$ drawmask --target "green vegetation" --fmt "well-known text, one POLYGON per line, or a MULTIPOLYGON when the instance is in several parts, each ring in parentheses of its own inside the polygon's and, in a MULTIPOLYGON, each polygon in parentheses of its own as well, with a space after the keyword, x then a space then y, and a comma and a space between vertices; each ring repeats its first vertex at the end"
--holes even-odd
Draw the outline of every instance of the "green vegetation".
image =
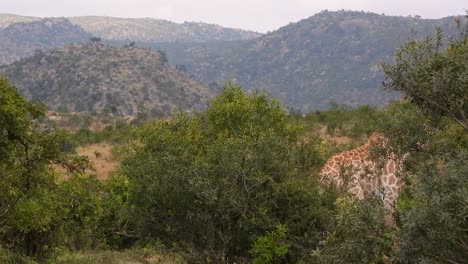
POLYGON ((251 263, 258 264, 266 264, 274 262, 272 261, 278 262, 279 258, 280 258, 287 254, 289 246, 283 241, 286 235, 287 231, 286 226, 282 225, 278 225, 275 230, 269 232, 265 235, 257 239, 254 243, 250 252, 254 257, 251 263))
POLYGON ((53 132, 46 132, 37 124, 37 119, 42 116, 44 108, 40 105, 26 102, 18 93, 5 79, 0 79, 0 126, 1 130, 0 139, 0 184, 1 188, 0 205, 0 245, 2 249, 6 249, 19 254, 41 257, 45 255, 58 245, 66 245, 78 249, 82 246, 93 241, 96 221, 99 216, 99 207, 95 206, 98 202, 100 183, 94 179, 83 175, 84 170, 88 164, 85 159, 68 154, 60 149, 61 143, 65 138, 65 134, 59 131, 53 132), (65 172, 70 179, 63 182, 58 181, 59 171, 65 172))
MULTIPOLYGON (((0 80, 0 262, 5 263, 375 263, 465 263, 468 258, 468 177, 468 135, 465 125, 466 109, 440 93, 440 86, 455 94, 465 85, 466 67, 461 66, 462 57, 466 57, 466 38, 463 34, 437 53, 425 53, 432 66, 428 68, 415 62, 411 56, 401 56, 393 64, 384 66, 388 73, 388 88, 402 91, 407 98, 390 103, 386 108, 361 107, 354 109, 336 105, 332 109, 303 116, 291 116, 278 101, 260 93, 247 94, 238 86, 229 82, 204 112, 192 115, 177 114, 174 118, 133 124, 117 123, 97 131, 85 130, 90 122, 83 122, 84 127, 71 136, 62 131, 45 129, 43 123, 44 107, 37 103, 26 102, 4 78, 0 80), (364 141, 371 132, 380 132, 387 140, 375 152, 375 158, 405 157, 404 168, 400 176, 406 182, 394 213, 386 212, 378 197, 359 200, 341 188, 319 185, 318 172, 330 154, 364 141), (120 149, 120 168, 104 182, 85 174, 85 169, 90 165, 86 159, 73 155, 73 146, 103 141, 118 144, 120 149), (419 79, 425 98, 416 97, 403 80, 419 79), (436 100, 446 107, 444 111, 430 103, 436 100), (444 74, 455 76, 453 82, 443 85, 447 80, 444 74), (349 141, 337 142, 345 136, 349 141)), ((433 40, 427 39, 403 46, 396 54, 411 53, 433 40)))
POLYGON ((122 121, 116 123, 114 126, 110 125, 106 126, 103 130, 92 131, 88 128, 81 128, 76 132, 71 135, 71 140, 76 146, 106 142, 116 145, 122 145, 130 141, 133 133, 134 127, 132 124, 128 124, 122 121))
POLYGON ((354 109, 345 105, 332 104, 330 109, 322 112, 318 111, 309 114, 303 117, 297 115, 296 119, 304 124, 306 131, 314 131, 318 130, 322 127, 326 128, 326 133, 333 136, 342 136, 349 137, 353 139, 358 139, 363 136, 368 136, 377 130, 379 121, 382 117, 382 110, 376 107, 362 106, 354 109))
POLYGON ((117 251, 106 250, 79 252, 61 252, 55 257, 50 259, 50 263, 65 264, 110 264, 108 263, 117 264, 137 263, 148 264, 181 264, 186 262, 179 256, 171 253, 166 253, 156 250, 142 248, 144 249, 136 249, 117 251))
POLYGON ((439 19, 423 19, 412 17, 389 16, 365 12, 345 11, 323 11, 306 19, 284 26, 277 30, 248 41, 193 44, 152 44, 153 49, 165 49, 171 63, 185 65, 189 74, 206 84, 214 82, 222 83, 226 80, 234 80, 247 91, 261 89, 276 97, 289 106, 306 113, 317 110, 327 109, 330 102, 336 102, 354 107, 367 104, 381 106, 400 95, 396 91, 386 92, 379 88, 384 76, 381 66, 382 61, 389 62, 394 50, 411 37, 423 38, 429 34, 438 26, 442 27, 449 37, 455 35, 454 17, 439 19))
POLYGON ((179 116, 169 121, 157 121, 146 125, 137 131, 135 143, 122 162, 120 174, 126 176, 128 183, 128 200, 126 204, 128 223, 135 228, 136 234, 140 239, 160 240, 166 245, 174 245, 188 258, 194 261, 231 262, 240 257, 248 257, 250 246, 257 237, 265 235, 279 225, 288 225, 288 232, 284 236, 285 243, 290 244, 287 259, 292 262, 307 258, 306 248, 318 242, 320 230, 326 229, 327 224, 326 217, 332 205, 328 196, 319 195, 318 186, 308 172, 320 166, 319 147, 314 140, 309 143, 298 143, 299 128, 290 122, 284 110, 276 100, 270 101, 265 95, 255 94, 251 97, 243 93, 240 88, 228 84, 225 91, 213 101, 206 113, 193 117, 179 116), (313 222, 315 227, 304 228, 313 222))
POLYGON ((353 224, 339 223, 336 229, 345 231, 336 243, 336 235, 332 236, 332 241, 319 252, 318 257, 338 264, 340 260, 347 259, 343 263, 361 262, 365 260, 377 263, 389 258, 398 263, 464 263, 468 257, 466 242, 468 238, 466 213, 468 192, 467 172, 468 136, 466 129, 466 91, 467 87, 464 79, 468 74, 466 64, 467 49, 466 20, 460 26, 460 34, 458 38, 452 38, 444 50, 440 42, 443 37, 440 31, 433 37, 420 41, 411 41, 396 52, 396 63, 383 66, 387 75, 387 88, 403 92, 407 100, 390 104, 383 112, 382 120, 379 124, 379 129, 389 140, 386 152, 402 156, 409 153, 405 168, 408 174, 405 178, 406 186, 399 200, 393 228, 383 227, 372 217, 374 209, 364 214, 360 210, 358 214, 344 215, 348 219, 352 219, 353 224), (372 249, 372 253, 357 258, 355 253, 344 250, 350 248, 355 252, 372 249), (356 228, 368 228, 367 231, 356 233, 352 231, 348 233, 357 222, 356 228), (364 244, 359 248, 355 247, 373 237, 373 247, 364 244), (367 234, 363 239, 353 240, 360 235, 367 234), (383 256, 375 259, 368 257, 383 256))
POLYGON ((144 115, 153 118, 159 118, 170 115, 178 111, 192 112, 204 109, 214 93, 208 88, 200 85, 166 64, 167 60, 163 52, 153 52, 148 49, 138 48, 116 48, 97 41, 84 44, 76 44, 38 53, 33 56, 16 63, 0 67, 0 75, 8 78, 20 91, 24 95, 33 100, 40 100, 51 109, 60 112, 74 112, 91 114, 96 113, 114 116, 126 117, 131 116, 135 118, 144 115))
POLYGON ((467 63, 468 55, 468 25, 467 21, 458 20, 459 35, 449 39, 448 48, 441 50, 446 45, 442 29, 437 29, 437 34, 422 41, 412 41, 407 43, 398 50, 395 55, 396 64, 384 64, 384 70, 386 74, 386 81, 385 86, 389 89, 400 91, 406 96, 416 105, 427 113, 449 117, 458 123, 468 131, 468 117, 466 114, 468 111, 468 76, 468 67, 467 63))

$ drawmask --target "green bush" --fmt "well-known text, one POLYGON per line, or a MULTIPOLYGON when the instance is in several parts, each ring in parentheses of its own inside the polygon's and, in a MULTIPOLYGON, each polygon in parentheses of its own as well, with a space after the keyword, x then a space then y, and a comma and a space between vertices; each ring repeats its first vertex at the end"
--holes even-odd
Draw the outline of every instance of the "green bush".
POLYGON ((319 263, 385 263, 392 255, 392 228, 385 219, 385 213, 382 205, 378 199, 372 199, 365 201, 359 201, 351 194, 341 196, 336 202, 337 210, 334 219, 330 219, 334 224, 332 231, 325 236, 313 254, 313 263, 319 263))
POLYGON ((266 234, 258 238, 254 243, 250 252, 254 257, 252 264, 268 264, 272 263, 277 262, 283 257, 287 254, 289 246, 284 241, 287 231, 287 227, 283 225, 278 225, 275 230, 267 232, 266 234))
POLYGON ((193 117, 178 116, 171 120, 153 122, 138 129, 135 142, 123 160, 120 172, 128 181, 128 200, 126 204, 126 214, 129 224, 134 227, 138 236, 159 239, 167 246, 176 248, 184 252, 188 258, 196 261, 231 262, 240 257, 248 256, 249 249, 254 240, 281 224, 287 225, 289 230, 285 237, 286 243, 291 244, 285 260, 292 262, 307 258, 307 251, 316 246, 324 229, 329 225, 327 219, 333 206, 332 196, 320 195, 318 186, 310 173, 320 163, 313 160, 320 160, 320 141, 311 141, 308 146, 298 143, 299 127, 291 122, 278 102, 261 94, 247 95, 238 87, 228 86, 225 91, 213 100, 206 113, 193 117))
POLYGON ((377 108, 368 106, 361 106, 353 109, 346 106, 338 105, 332 105, 331 109, 324 111, 311 113, 306 116, 303 122, 305 125, 308 131, 313 131, 322 126, 326 127, 326 132, 330 135, 346 136, 355 139, 363 138, 368 136, 377 129, 379 120, 381 120, 382 116, 381 110, 377 108))
POLYGON ((457 157, 439 155, 432 158, 423 163, 414 177, 408 191, 413 199, 412 206, 401 215, 401 229, 399 233, 399 246, 396 253, 399 263, 464 263, 468 258, 468 230, 468 199, 468 166, 466 162, 468 158, 467 150, 459 153, 457 157))
POLYGON ((42 259, 58 244, 70 245, 69 240, 73 239, 73 245, 84 245, 84 240, 94 236, 93 224, 98 219, 99 205, 98 199, 99 195, 99 182, 83 176, 83 172, 89 165, 85 158, 72 155, 64 146, 64 142, 68 141, 67 134, 60 131, 44 131, 38 124, 38 119, 43 116, 44 109, 38 105, 26 102, 6 80, 0 78, 0 137, 0 213, 0 247, 8 248, 14 256, 19 255, 25 255, 42 259), (68 176, 68 180, 63 179, 68 176), (85 237, 81 236, 86 233, 85 237))

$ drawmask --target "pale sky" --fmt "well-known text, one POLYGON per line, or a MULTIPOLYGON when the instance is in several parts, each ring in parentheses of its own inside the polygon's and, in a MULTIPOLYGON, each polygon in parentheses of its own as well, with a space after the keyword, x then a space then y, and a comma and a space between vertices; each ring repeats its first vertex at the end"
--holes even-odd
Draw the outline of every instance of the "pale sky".
POLYGON ((315 0, 0 0, 0 13, 10 13, 22 15, 46 17, 54 16, 69 16, 100 15, 122 17, 132 17, 136 18, 145 17, 164 19, 176 22, 192 21, 212 23, 228 27, 247 29, 261 32, 272 31, 291 22, 299 21, 325 9, 332 11, 341 9, 358 11, 362 10, 389 15, 419 15, 425 18, 439 18, 448 16, 465 14, 468 4, 467 0, 323 0, 319 1, 315 0))

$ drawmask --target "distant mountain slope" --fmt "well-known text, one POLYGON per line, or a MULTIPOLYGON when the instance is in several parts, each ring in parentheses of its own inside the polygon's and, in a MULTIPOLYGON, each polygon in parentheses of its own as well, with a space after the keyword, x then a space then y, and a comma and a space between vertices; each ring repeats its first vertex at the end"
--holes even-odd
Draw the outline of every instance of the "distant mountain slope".
POLYGON ((0 13, 0 30, 10 25, 11 24, 23 22, 31 22, 41 20, 41 18, 35 17, 22 16, 13 14, 0 13))
POLYGON ((445 28, 454 27, 453 18, 430 20, 407 17, 398 17, 379 15, 370 13, 345 11, 335 12, 325 11, 297 23, 292 23, 278 30, 255 39, 228 43, 214 43, 189 45, 185 44, 155 44, 154 47, 165 49, 171 62, 185 65, 189 73, 199 80, 207 84, 211 82, 221 82, 234 79, 246 89, 263 89, 280 98, 289 105, 304 111, 311 111, 328 107, 330 102, 345 103, 354 106, 364 104, 380 105, 397 95, 383 92, 378 88, 383 79, 379 65, 382 60, 390 60, 393 51, 409 38, 414 30, 420 33, 416 36, 428 36, 438 24, 445 28))
POLYGON ((42 53, 36 53, 33 57, 16 62, 10 65, 0 67, 0 76, 9 78, 12 83, 18 88, 23 95, 30 99, 38 99, 54 110, 78 112, 108 112, 118 115, 136 115, 140 112, 149 112, 155 116, 167 114, 175 110, 191 111, 205 107, 213 93, 209 89, 194 82, 166 64, 159 54, 146 49, 136 48, 117 48, 99 43, 87 43, 67 46, 42 53))
POLYGON ((195 79, 212 87, 214 92, 225 80, 234 80, 247 90, 262 89, 279 98, 288 105, 306 112, 327 108, 331 102, 344 103, 353 106, 365 104, 381 105, 398 95, 382 91, 379 87, 384 78, 380 68, 380 61, 389 61, 393 52, 417 31, 419 37, 424 37, 434 32, 435 27, 439 25, 451 33, 454 28, 453 17, 435 20, 423 19, 415 17, 395 17, 362 12, 345 11, 333 12, 324 11, 307 19, 291 24, 265 35, 200 23, 185 23, 181 24, 155 19, 135 19, 100 17, 76 17, 71 19, 75 25, 65 19, 45 20, 27 23, 11 24, 0 32, 0 53, 0 64, 12 61, 33 54, 34 49, 47 49, 64 45, 68 42, 85 42, 92 35, 100 38, 119 47, 135 40, 137 45, 165 50, 171 64, 177 64, 195 79), (50 30, 50 21, 62 21, 63 30, 50 30), (83 31, 81 27, 85 28, 88 32, 83 31))
POLYGON ((37 21, 12 23, 0 31, 0 65, 7 64, 22 58, 28 57, 33 55, 35 50, 45 50, 70 44, 88 41, 91 36, 79 27, 70 23, 67 19, 61 18, 48 18, 37 21))
POLYGON ((118 41, 157 42, 196 42, 225 41, 251 39, 261 35, 258 33, 238 29, 226 28, 211 24, 187 22, 181 24, 159 19, 147 18, 124 18, 91 16, 84 16, 82 17, 73 17, 69 18, 71 22, 82 27, 86 31, 105 40, 118 41))

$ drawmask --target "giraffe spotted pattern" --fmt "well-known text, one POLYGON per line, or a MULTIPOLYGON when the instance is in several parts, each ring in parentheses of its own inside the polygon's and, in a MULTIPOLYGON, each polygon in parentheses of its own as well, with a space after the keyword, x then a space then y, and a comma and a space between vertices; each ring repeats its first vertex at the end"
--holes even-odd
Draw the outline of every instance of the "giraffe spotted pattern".
POLYGON ((333 156, 326 162, 320 173, 321 182, 335 185, 346 188, 348 191, 354 194, 360 199, 364 199, 372 195, 379 195, 382 199, 386 209, 393 210, 397 198, 405 182, 399 176, 402 166, 402 159, 390 158, 386 159, 382 167, 370 158, 370 149, 373 144, 379 144, 383 141, 383 137, 375 133, 369 138, 367 143, 353 150, 343 152, 333 156))

